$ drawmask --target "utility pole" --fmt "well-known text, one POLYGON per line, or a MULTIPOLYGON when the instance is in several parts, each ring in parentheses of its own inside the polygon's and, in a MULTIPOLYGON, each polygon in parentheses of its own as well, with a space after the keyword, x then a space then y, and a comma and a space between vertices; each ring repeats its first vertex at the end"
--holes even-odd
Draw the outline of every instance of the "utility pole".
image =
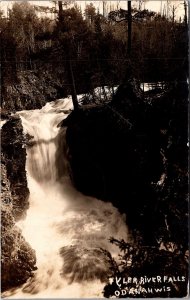
POLYGON ((131 45, 132 29, 132 21, 131 6, 131 0, 128 0, 128 49, 127 47, 128 55, 132 54, 131 53, 131 45))

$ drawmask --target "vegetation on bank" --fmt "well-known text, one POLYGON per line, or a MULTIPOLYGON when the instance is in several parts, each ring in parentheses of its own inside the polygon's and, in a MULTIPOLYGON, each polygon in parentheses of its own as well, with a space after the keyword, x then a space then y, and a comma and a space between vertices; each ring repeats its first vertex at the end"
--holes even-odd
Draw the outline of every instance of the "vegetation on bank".
POLYGON ((108 282, 104 288, 103 295, 107 298, 115 296, 117 298, 154 298, 158 297, 163 298, 178 298, 186 297, 188 294, 187 288, 188 282, 188 261, 189 259, 187 251, 183 253, 180 248, 173 244, 164 245, 160 245, 160 247, 149 246, 145 246, 140 243, 134 244, 129 244, 122 240, 120 242, 112 237, 109 241, 119 247, 120 251, 120 255, 118 263, 110 254, 110 253, 104 250, 103 251, 110 265, 111 275, 108 282))
MULTIPOLYGON (((71 8, 65 9, 59 0, 60 5, 53 18, 41 17, 36 12, 42 8, 31 5, 27 2, 16 2, 10 10, 8 17, 4 17, 2 12, 0 16, 1 39, 2 83, 2 102, 5 103, 9 93, 7 87, 11 85, 17 85, 21 82, 18 75, 24 71, 33 71, 39 78, 45 73, 51 73, 51 81, 61 81, 62 92, 58 94, 72 93, 73 82, 72 77, 74 78, 76 93, 86 93, 98 86, 114 86, 121 83, 129 70, 142 82, 182 80, 187 77, 188 70, 187 61, 187 53, 188 49, 186 20, 180 23, 175 20, 175 13, 171 18, 158 14, 148 14, 143 18, 132 20, 131 50, 129 55, 128 48, 128 18, 120 22, 116 22, 112 17, 105 17, 94 9, 93 4, 87 5, 84 13, 77 5, 71 8)), ((57 87, 61 92, 59 83, 57 87)))

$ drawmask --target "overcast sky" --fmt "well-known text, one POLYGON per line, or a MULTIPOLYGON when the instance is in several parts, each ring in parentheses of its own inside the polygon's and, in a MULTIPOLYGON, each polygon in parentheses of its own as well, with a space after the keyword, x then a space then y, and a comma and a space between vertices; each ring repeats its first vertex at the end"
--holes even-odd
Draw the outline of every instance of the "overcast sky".
MULTIPOLYGON (((167 5, 167 0, 153 0, 151 1, 147 1, 143 4, 143 8, 144 8, 158 12, 160 12, 164 10, 164 9, 167 5)), ((184 15, 184 7, 183 0, 177 0, 173 1, 168 1, 172 4, 170 5, 175 5, 176 9, 176 15, 178 19, 181 15, 182 19, 184 15)), ((105 1, 109 12, 111 7, 112 9, 117 6, 118 3, 120 8, 128 9, 127 8, 127 0, 115 1, 111 0, 113 1, 105 1)), ((83 10, 85 6, 85 3, 93 3, 96 8, 99 8, 100 14, 102 11, 102 1, 94 0, 96 1, 87 1, 77 0, 76 3, 81 6, 83 10)), ((12 7, 12 4, 16 1, 12 1, 4 0, 0 2, 0 8, 6 11, 7 9, 12 7)), ((42 6, 52 6, 52 2, 50 1, 46 1, 43 0, 39 1, 28 1, 29 3, 42 6)), ((132 0, 132 5, 134 5, 138 6, 138 0, 132 0)))

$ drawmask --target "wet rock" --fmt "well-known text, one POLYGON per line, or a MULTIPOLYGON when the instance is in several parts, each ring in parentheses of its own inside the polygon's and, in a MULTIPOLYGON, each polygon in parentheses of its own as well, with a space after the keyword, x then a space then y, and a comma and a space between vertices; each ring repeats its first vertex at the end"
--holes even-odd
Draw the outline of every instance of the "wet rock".
POLYGON ((13 201, 13 212, 15 220, 17 220, 25 216, 27 209, 29 205, 28 199, 29 195, 29 191, 27 185, 27 181, 25 168, 26 158, 26 150, 23 146, 25 139, 23 134, 23 130, 20 117, 19 116, 15 116, 10 118, 10 120, 6 122, 2 128, 2 151, 4 155, 4 162, 6 166, 7 174, 8 179, 10 183, 10 188, 13 201))
POLYGON ((34 270, 36 270, 35 263, 36 265, 35 252, 25 240, 22 235, 19 228, 15 227, 15 221, 13 216, 12 205, 8 205, 2 202, 1 209, 1 223, 2 227, 1 232, 1 243, 2 247, 1 258, 1 271, 2 277, 1 281, 2 287, 2 291, 26 282, 27 279, 32 276, 34 270))
POLYGON ((9 119, 10 115, 10 112, 5 109, 1 108, 0 110, 1 116, 1 120, 4 120, 9 119))
POLYGON ((36 270, 36 263, 35 252, 28 243, 27 243, 22 235, 21 230, 17 227, 15 222, 26 216, 27 209, 29 205, 28 201, 29 191, 27 185, 25 166, 26 156, 26 149, 22 146, 25 141, 22 128, 20 117, 9 117, 9 120, 2 126, 2 141, 1 164, 1 184, 2 188, 1 195, 1 239, 2 251, 1 255, 2 287, 2 291, 15 287, 25 282, 28 278, 32 276, 34 270, 36 270))

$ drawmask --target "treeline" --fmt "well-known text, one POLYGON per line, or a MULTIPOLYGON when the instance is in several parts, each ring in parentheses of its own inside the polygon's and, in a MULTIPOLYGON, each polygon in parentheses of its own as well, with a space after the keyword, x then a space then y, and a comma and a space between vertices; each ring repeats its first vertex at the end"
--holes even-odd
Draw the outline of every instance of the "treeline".
POLYGON ((72 72, 74 77, 77 93, 89 91, 97 86, 113 85, 118 84, 123 80, 129 70, 142 82, 157 81, 168 81, 178 79, 182 80, 187 77, 188 67, 187 61, 188 45, 187 27, 185 23, 178 23, 173 19, 169 19, 156 13, 153 17, 149 17, 132 22, 132 31, 131 52, 129 56, 127 49, 128 37, 128 26, 127 19, 120 22, 115 21, 105 17, 98 12, 92 4, 87 5, 84 14, 76 4, 73 8, 64 9, 60 0, 60 4, 56 19, 51 19, 47 17, 39 17, 36 7, 26 2, 15 2, 9 13, 8 19, 4 17, 2 11, 0 15, 1 39, 2 83, 4 87, 11 82, 15 82, 18 72, 27 70, 54 69, 60 70, 61 74, 64 78, 64 85, 68 92, 72 84, 68 69, 72 67, 72 72), (70 60, 70 66, 67 65, 70 60))

